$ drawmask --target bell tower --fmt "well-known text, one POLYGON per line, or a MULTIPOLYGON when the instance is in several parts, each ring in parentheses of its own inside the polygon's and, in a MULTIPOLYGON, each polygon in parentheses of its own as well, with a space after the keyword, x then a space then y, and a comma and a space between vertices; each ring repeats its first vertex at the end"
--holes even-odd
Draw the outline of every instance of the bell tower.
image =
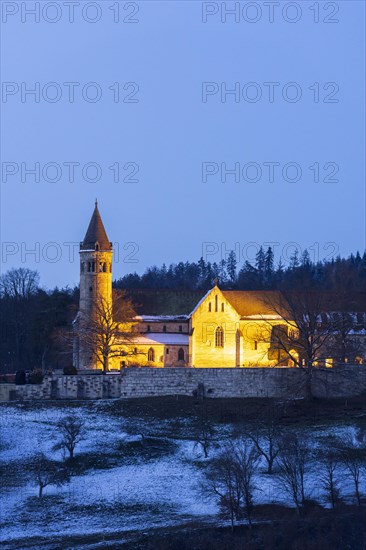
MULTIPOLYGON (((112 259, 113 253, 112 244, 108 239, 98 208, 98 204, 96 200, 94 210, 86 233, 84 239, 80 244, 80 291, 79 314, 78 323, 82 325, 90 323, 95 317, 98 308, 103 307, 108 308, 112 308, 112 259)), ((87 343, 83 342, 83 338, 79 338, 77 367, 81 369, 86 368, 97 368, 97 361, 95 356, 90 348, 90 342, 87 343)))

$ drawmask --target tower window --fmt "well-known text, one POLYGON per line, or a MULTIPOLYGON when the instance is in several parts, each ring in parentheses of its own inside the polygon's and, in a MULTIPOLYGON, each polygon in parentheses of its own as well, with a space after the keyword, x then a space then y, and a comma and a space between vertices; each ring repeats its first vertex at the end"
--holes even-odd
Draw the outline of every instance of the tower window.
POLYGON ((99 265, 99 272, 103 272, 103 262, 100 262, 99 265))
POLYGON ((178 361, 184 361, 184 351, 181 347, 178 351, 178 361))
POLYGON ((92 291, 93 289, 91 285, 89 288, 89 291, 92 291))
POLYGON ((92 261, 91 270, 93 272, 95 272, 95 263, 96 262, 92 261))
POLYGON ((135 356, 137 353, 137 349, 135 346, 134 351, 135 356))
POLYGON ((148 353, 148 361, 150 362, 154 362, 155 360, 155 353, 153 348, 149 348, 148 353))
POLYGON ((99 245, 97 242, 95 245, 95 250, 98 251, 99 251, 99 245))
POLYGON ((211 302, 209 302, 208 305, 208 310, 210 313, 212 309, 211 308, 211 302))
POLYGON ((85 268, 84 262, 81 262, 81 271, 83 274, 84 270, 84 266, 85 268))
POLYGON ((182 325, 179 325, 179 332, 182 332, 182 325))
POLYGON ((215 332, 215 347, 219 347, 223 348, 224 346, 224 331, 222 327, 217 327, 216 331, 215 332))
POLYGON ((91 262, 88 262, 88 272, 91 272, 91 262))
POLYGON ((221 306, 221 311, 224 312, 224 303, 222 303, 221 306))
POLYGON ((163 332, 166 332, 166 325, 164 325, 163 328, 163 332))
POLYGON ((151 329, 150 325, 147 325, 147 332, 150 332, 151 330, 151 329))
POLYGON ((166 353, 168 356, 169 352, 169 348, 166 348, 166 353))
POLYGON ((215 299, 215 312, 219 311, 218 310, 218 297, 216 294, 215 299))

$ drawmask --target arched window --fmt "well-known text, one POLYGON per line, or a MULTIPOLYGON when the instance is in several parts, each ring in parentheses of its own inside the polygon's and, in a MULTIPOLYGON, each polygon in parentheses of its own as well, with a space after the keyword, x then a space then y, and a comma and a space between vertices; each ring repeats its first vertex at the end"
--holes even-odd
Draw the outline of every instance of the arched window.
POLYGON ((98 251, 99 251, 99 244, 97 241, 95 244, 95 250, 98 251))
POLYGON ((184 351, 181 347, 178 351, 178 361, 184 361, 184 351))
POLYGON ((154 362, 155 360, 155 353, 153 348, 149 348, 148 353, 148 361, 150 362, 154 362))
POLYGON ((223 348, 224 346, 224 331, 222 327, 217 327, 216 331, 215 332, 215 347, 219 347, 223 348))

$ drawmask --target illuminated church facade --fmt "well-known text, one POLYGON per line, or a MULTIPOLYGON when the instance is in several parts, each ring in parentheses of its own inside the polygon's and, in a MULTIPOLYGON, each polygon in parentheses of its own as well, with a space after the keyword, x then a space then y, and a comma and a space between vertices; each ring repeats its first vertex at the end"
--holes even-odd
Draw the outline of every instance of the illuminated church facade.
MULTIPOLYGON (((273 348, 273 333, 277 330, 293 330, 293 324, 286 326, 287 322, 268 305, 271 300, 276 298, 276 292, 268 291, 251 291, 221 290, 216 283, 199 302, 190 314, 172 315, 141 315, 134 317, 134 331, 126 340, 120 335, 114 345, 120 351, 111 355, 108 364, 108 370, 117 370, 127 366, 170 367, 225 367, 229 368, 252 367, 294 366, 288 355, 284 357, 279 350, 273 348)), ((113 247, 108 238, 96 203, 84 240, 80 244, 80 306, 76 324, 88 323, 95 315, 97 304, 102 302, 112 312, 112 267, 113 247)), ((79 370, 102 368, 101 362, 90 350, 90 343, 86 344, 79 337, 75 337, 74 346, 74 366, 79 370)), ((324 366, 331 366, 332 361, 330 358, 324 366)), ((291 355, 297 354, 294 349, 291 355)))

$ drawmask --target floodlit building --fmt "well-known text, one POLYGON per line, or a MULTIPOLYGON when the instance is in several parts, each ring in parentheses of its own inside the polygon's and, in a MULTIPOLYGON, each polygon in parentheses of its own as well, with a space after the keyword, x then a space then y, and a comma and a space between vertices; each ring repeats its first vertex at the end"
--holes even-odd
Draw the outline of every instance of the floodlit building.
POLYGON ((113 247, 107 235, 96 203, 84 240, 80 244, 80 309, 74 324, 74 366, 79 369, 93 369, 116 370, 130 366, 169 367, 225 367, 229 368, 252 367, 270 367, 297 366, 302 360, 301 337, 314 326, 313 332, 318 342, 318 352, 313 365, 332 367, 335 356, 339 362, 364 363, 366 346, 366 312, 349 310, 354 304, 349 303, 341 312, 333 310, 331 301, 326 313, 307 310, 295 294, 292 306, 279 291, 255 291, 221 290, 217 284, 204 295, 190 312, 174 315, 154 315, 142 314, 118 319, 113 309, 112 276, 113 247), (344 334, 340 334, 340 326, 345 327, 344 334), (343 345, 342 360, 339 359, 343 345))

